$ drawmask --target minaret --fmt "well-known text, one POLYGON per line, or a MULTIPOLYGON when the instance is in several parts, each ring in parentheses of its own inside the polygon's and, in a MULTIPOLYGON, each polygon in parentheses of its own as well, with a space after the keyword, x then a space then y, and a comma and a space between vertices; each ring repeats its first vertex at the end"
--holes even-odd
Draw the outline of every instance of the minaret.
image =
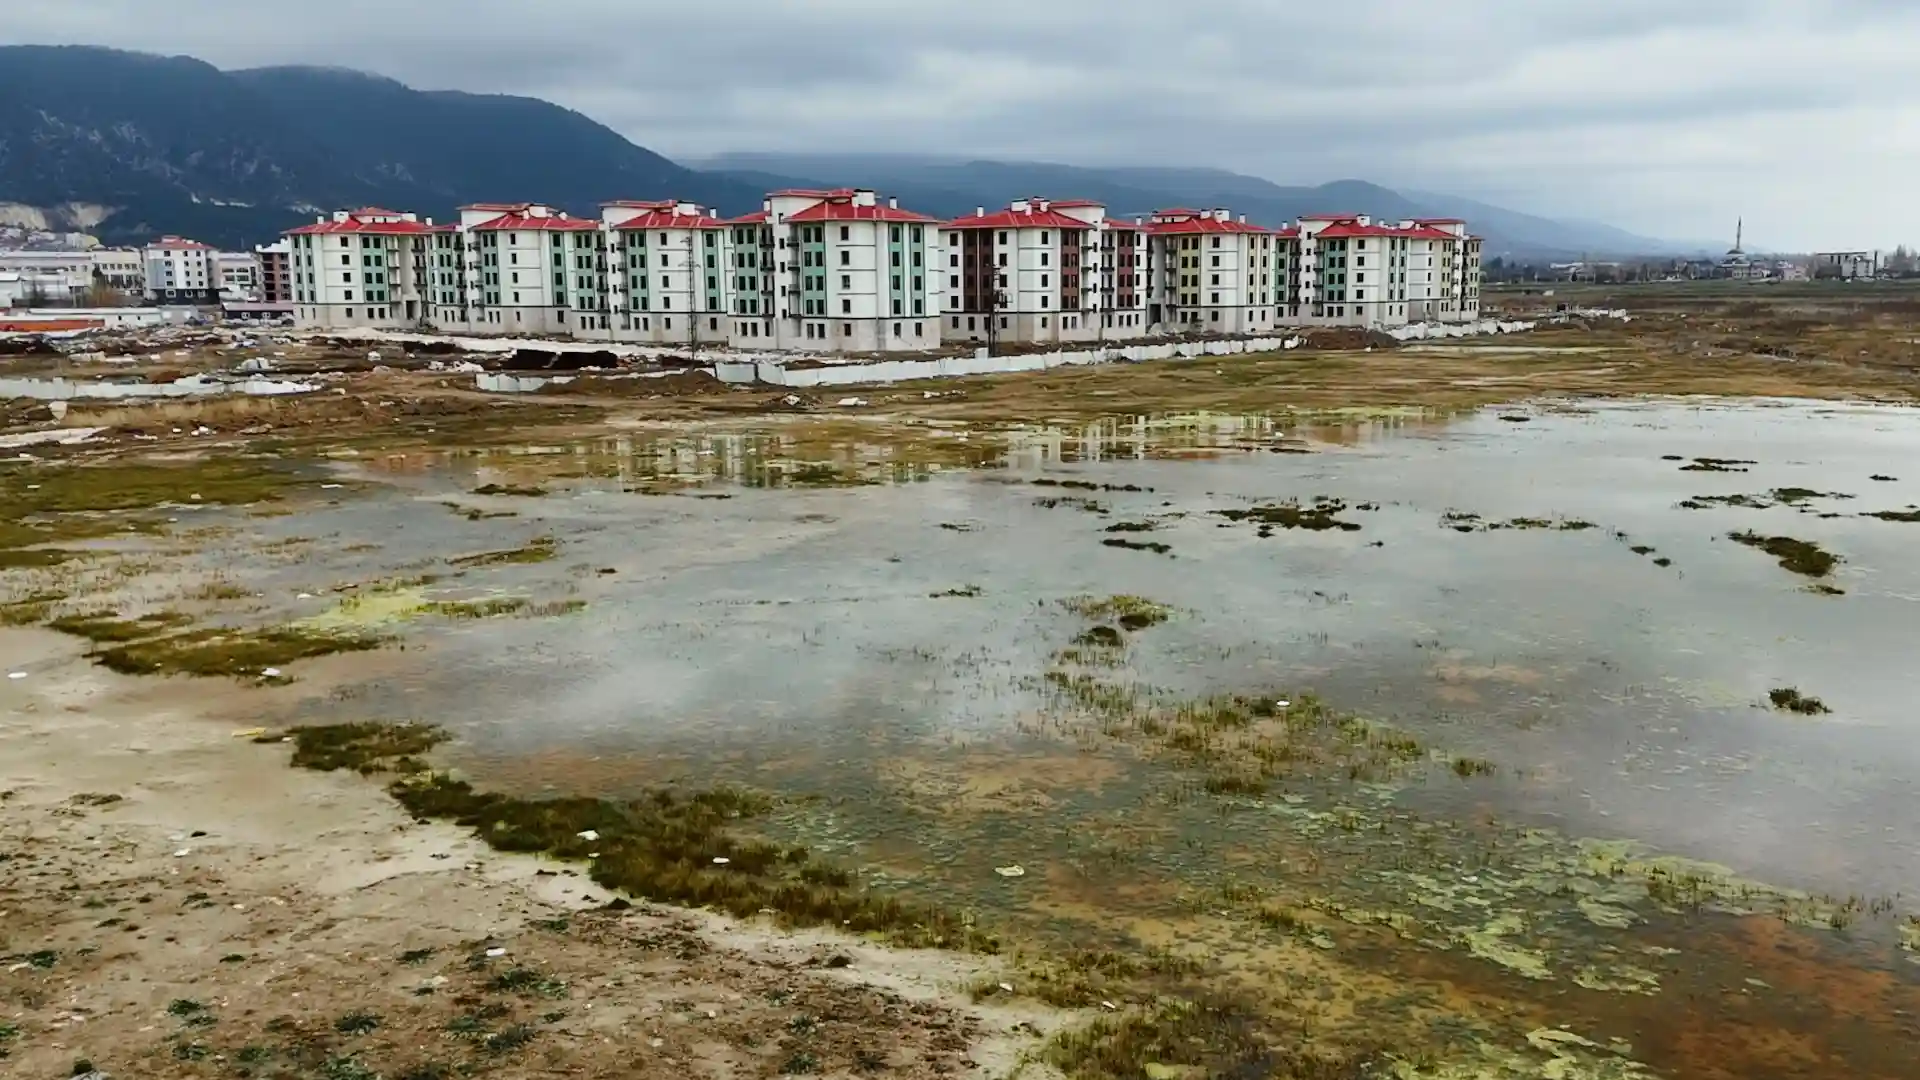
POLYGON ((1737 219, 1736 238, 1736 242, 1731 253, 1738 254, 1743 253, 1743 216, 1737 219))

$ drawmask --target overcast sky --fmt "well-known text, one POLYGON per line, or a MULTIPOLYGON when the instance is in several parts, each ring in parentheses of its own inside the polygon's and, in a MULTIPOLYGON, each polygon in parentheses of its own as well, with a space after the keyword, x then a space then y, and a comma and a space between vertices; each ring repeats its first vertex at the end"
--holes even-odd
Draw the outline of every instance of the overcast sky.
POLYGON ((196 56, 223 67, 305 62, 361 68, 421 87, 536 95, 582 111, 668 157, 745 150, 915 151, 1070 162, 1214 165, 1300 185, 1345 178, 1465 195, 1554 216, 1591 218, 1664 238, 1730 240, 1736 216, 1745 215, 1749 249, 1802 250, 1920 243, 1920 0, 1353 0, 1308 4, 1287 0, 922 0, 710 0, 689 6, 595 0, 0 0, 0 42, 100 44, 196 56))

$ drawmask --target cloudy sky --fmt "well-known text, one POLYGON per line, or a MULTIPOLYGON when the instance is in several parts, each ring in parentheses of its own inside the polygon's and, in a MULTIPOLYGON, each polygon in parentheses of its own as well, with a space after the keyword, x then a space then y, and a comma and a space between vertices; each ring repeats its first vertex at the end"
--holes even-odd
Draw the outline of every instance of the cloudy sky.
POLYGON ((1749 247, 1794 251, 1920 242, 1920 0, 1353 0, 1311 5, 1291 0, 964 0, 713 0, 687 7, 613 0, 5 0, 0 42, 100 44, 196 56, 226 68, 304 62, 360 68, 423 87, 530 94, 578 109, 669 157, 747 150, 911 151, 1074 162, 1214 165, 1301 185, 1348 177, 1486 199, 1524 211, 1593 219, 1672 239, 1730 239, 1736 215, 1746 217, 1749 247))

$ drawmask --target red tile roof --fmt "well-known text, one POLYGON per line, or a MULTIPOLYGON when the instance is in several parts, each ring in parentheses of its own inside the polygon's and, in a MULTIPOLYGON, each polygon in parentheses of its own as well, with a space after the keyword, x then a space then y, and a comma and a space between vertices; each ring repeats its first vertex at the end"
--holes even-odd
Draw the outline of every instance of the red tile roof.
POLYGON ((210 245, 174 236, 164 236, 147 246, 153 248, 176 250, 213 250, 210 245))
POLYGON ((1321 238, 1335 239, 1340 238, 1386 237, 1436 240, 1453 240, 1458 238, 1450 234, 1426 227, 1407 229, 1377 225, 1362 226, 1352 221, 1338 221, 1318 231, 1316 235, 1321 238))
POLYGON ((540 231, 597 231, 601 224, 595 220, 555 216, 532 216, 521 213, 508 213, 488 221, 476 224, 471 227, 474 231, 517 230, 540 231))
MULTIPOLYGON (((285 235, 327 235, 350 234, 399 235, 416 235, 437 231, 435 227, 418 222, 401 219, 386 221, 367 221, 361 216, 367 211, 356 211, 344 220, 330 220, 288 230, 285 235)), ((386 215, 392 212, 379 212, 386 215)))
POLYGON ((722 228, 722 220, 703 214, 677 214, 667 210, 651 210, 614 224, 615 230, 682 229, 722 228))
POLYGON ((765 210, 760 210, 730 219, 724 219, 721 223, 725 225, 736 225, 759 224, 764 223, 768 220, 769 212, 765 210))
MULTIPOLYGON (((1238 220, 1221 220, 1208 216, 1196 216, 1183 220, 1150 222, 1143 227, 1146 231, 1156 234, 1180 234, 1201 233, 1224 234, 1267 234, 1270 230, 1238 220)), ((1160 210, 1155 216, 1166 216, 1169 212, 1160 210)))
POLYGON ((1301 234, 1301 230, 1296 226, 1287 226, 1274 230, 1275 235, 1282 238, 1298 238, 1301 234))
POLYGON ((794 223, 873 221, 877 222, 938 224, 937 218, 880 204, 872 205, 854 205, 850 194, 843 196, 836 192, 832 197, 789 216, 787 220, 794 223))
MULTIPOLYGON (((1051 209, 1019 211, 1010 209, 979 215, 971 215, 944 222, 940 227, 950 229, 985 228, 990 229, 1013 228, 1048 228, 1074 230, 1096 228, 1095 224, 1059 213, 1051 209)), ((1031 208, 1038 203, 1029 203, 1031 208)))

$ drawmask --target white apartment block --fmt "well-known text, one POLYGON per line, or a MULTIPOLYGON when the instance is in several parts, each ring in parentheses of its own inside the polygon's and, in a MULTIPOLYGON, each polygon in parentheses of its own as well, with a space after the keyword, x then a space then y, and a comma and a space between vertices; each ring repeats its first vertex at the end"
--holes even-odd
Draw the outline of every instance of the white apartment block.
POLYGON ((415 329, 426 317, 425 288, 428 240, 435 232, 431 222, 421 222, 412 214, 369 207, 353 211, 342 211, 287 233, 292 248, 288 262, 296 325, 325 329, 356 327, 415 329))
POLYGON ((1319 215, 1273 232, 1222 209, 1157 211, 1143 220, 1112 217, 1098 201, 1030 199, 943 223, 861 189, 774 191, 757 212, 730 219, 685 200, 610 202, 596 218, 579 218, 542 204, 475 204, 446 226, 382 208, 342 211, 288 233, 288 275, 297 323, 309 327, 431 328, 458 333, 553 336, 667 346, 856 352, 922 351, 949 341, 1085 344, 1167 334, 1266 334, 1288 325, 1385 326, 1476 318, 1479 310, 1479 243, 1457 219, 1376 224, 1364 215, 1319 215))
POLYGON ((945 302, 945 339, 1050 344, 1099 342, 1137 337, 1146 334, 1144 233, 1132 223, 1107 220, 1103 204, 1082 199, 1058 202, 1035 198, 1013 201, 1006 210, 987 213, 984 207, 938 227, 944 239, 945 302))
POLYGON ((1272 332, 1278 324, 1275 307, 1285 268, 1277 261, 1278 247, 1274 233, 1235 217, 1226 209, 1196 210, 1180 208, 1155 211, 1143 227, 1148 236, 1149 326, 1164 333, 1251 334, 1272 332))
POLYGON ((158 303, 217 305, 222 284, 221 270, 216 251, 210 246, 175 236, 165 236, 143 248, 144 283, 146 296, 158 303))
POLYGON ((1390 226, 1375 223, 1365 214, 1312 215, 1279 233, 1288 272, 1280 306, 1286 321, 1303 325, 1386 327, 1425 321, 1466 321, 1479 317, 1480 241, 1466 234, 1464 223, 1453 219, 1405 220, 1390 226))
POLYGON ((250 252, 218 252, 215 257, 220 273, 222 291, 230 296, 250 300, 259 300, 262 283, 261 265, 258 256, 250 252))

